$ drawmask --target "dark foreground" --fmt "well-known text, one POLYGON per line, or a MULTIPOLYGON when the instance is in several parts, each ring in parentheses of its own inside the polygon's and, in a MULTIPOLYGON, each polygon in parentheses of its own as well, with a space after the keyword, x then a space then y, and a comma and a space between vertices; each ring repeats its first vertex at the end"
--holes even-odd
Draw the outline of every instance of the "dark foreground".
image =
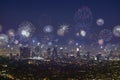
POLYGON ((103 61, 99 62, 95 61, 81 61, 81 63, 63 63, 52 61, 44 61, 26 60, 11 60, 7 58, 0 57, 0 80, 120 80, 120 61, 103 61))

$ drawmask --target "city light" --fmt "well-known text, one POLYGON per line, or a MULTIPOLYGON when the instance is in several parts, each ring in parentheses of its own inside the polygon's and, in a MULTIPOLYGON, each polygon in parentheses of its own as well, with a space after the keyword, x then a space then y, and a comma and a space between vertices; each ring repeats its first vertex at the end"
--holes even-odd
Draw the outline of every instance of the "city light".
POLYGON ((14 1, 8 0, 7 1, 1 0, 0 3, 0 12, 1 10, 0 17, 0 80, 120 80, 120 22, 120 0, 99 0, 101 1, 95 0, 55 0, 43 0, 45 1, 39 0, 18 0, 14 1))

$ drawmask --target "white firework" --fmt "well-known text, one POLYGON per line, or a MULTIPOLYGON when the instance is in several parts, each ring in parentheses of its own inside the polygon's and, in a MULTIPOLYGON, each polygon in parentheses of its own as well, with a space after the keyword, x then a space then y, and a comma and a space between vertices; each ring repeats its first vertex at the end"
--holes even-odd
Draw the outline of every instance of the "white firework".
POLYGON ((81 29, 80 33, 82 37, 85 37, 86 35, 86 31, 82 30, 81 29))
POLYGON ((48 25, 44 27, 43 30, 45 33, 51 33, 53 30, 53 26, 49 25, 48 25))
POLYGON ((98 19, 97 19, 96 23, 99 27, 100 26, 104 25, 104 19, 100 18, 98 19))
POLYGON ((0 45, 6 45, 4 44, 8 43, 8 36, 5 34, 0 34, 0 45))
POLYGON ((30 32, 27 30, 22 30, 21 33, 21 35, 25 37, 29 37, 30 36, 30 32))
POLYGON ((60 36, 64 36, 67 31, 68 33, 69 27, 69 25, 61 25, 59 30, 58 28, 57 34, 60 36))
POLYGON ((27 21, 26 21, 19 25, 20 28, 18 30, 19 35, 21 35, 23 37, 27 37, 25 38, 31 37, 35 30, 34 25, 31 23, 27 21))
POLYGON ((61 27, 60 25, 61 29, 65 31, 69 29, 69 25, 61 25, 61 27))
POLYGON ((113 32, 113 33, 116 37, 120 37, 120 25, 118 25, 114 27, 113 32))
POLYGON ((76 35, 78 38, 80 36, 85 37, 86 35, 86 31, 84 30, 80 30, 80 32, 77 32, 76 35))

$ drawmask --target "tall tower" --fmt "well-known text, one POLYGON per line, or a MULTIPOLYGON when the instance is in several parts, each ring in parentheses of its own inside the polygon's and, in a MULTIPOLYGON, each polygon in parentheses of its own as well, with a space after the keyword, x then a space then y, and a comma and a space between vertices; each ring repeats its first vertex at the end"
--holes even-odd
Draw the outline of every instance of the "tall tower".
POLYGON ((30 48, 28 47, 20 47, 20 58, 29 58, 30 56, 30 48))

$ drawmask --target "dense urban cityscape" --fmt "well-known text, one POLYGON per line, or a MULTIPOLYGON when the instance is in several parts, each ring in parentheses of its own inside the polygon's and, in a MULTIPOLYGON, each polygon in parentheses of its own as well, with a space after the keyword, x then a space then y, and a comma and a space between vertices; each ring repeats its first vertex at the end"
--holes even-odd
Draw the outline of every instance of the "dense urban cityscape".
POLYGON ((120 9, 119 0, 111 0, 107 1, 103 0, 99 1, 93 0, 88 1, 88 0, 71 1, 67 0, 62 1, 60 0, 52 0, 40 1, 28 0, 30 1, 22 0, 0 0, 0 58, 0 80, 120 80, 120 9))

